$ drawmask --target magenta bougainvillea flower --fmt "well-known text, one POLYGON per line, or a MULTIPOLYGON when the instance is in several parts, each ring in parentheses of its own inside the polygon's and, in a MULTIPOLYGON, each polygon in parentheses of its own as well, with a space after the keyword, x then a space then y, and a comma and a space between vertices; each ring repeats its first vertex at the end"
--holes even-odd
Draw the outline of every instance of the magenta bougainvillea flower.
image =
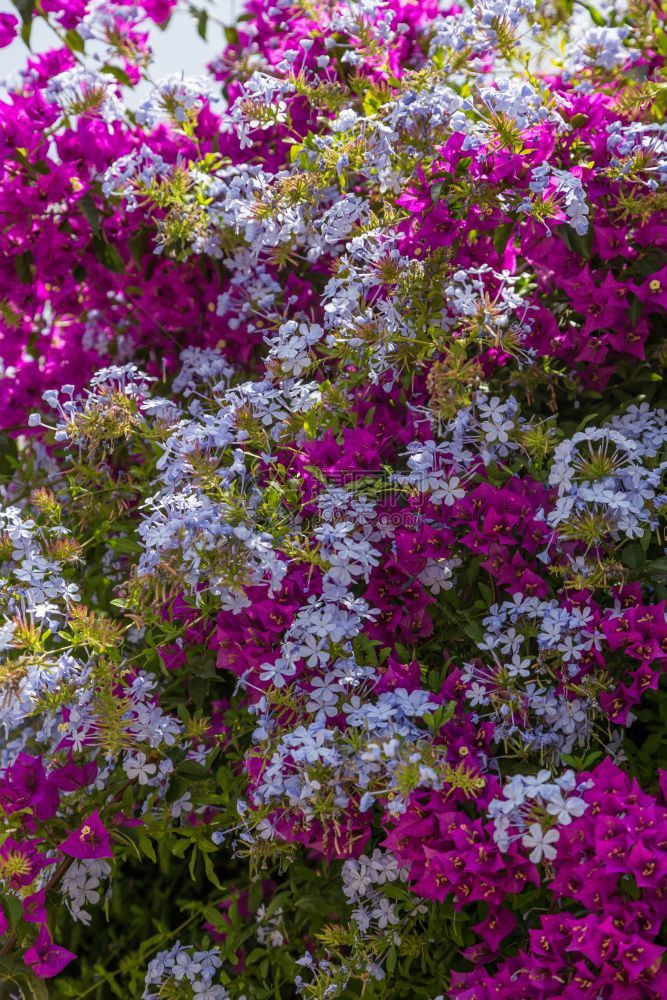
POLYGON ((6 13, 0 13, 0 48, 8 47, 15 38, 18 32, 19 22, 18 18, 13 15, 6 13))
POLYGON ((54 944, 46 927, 42 925, 33 946, 24 953, 24 961, 41 979, 50 978, 58 975, 76 956, 65 948, 54 944))
POLYGON ((248 0, 235 26, 225 25, 227 5, 154 0, 22 0, 0 15, 0 45, 25 58, 0 94, 0 972, 26 995, 78 996, 226 1000, 292 996, 307 1000, 483 1000, 487 997, 658 1000, 667 994, 664 939, 667 845, 664 676, 667 663, 667 410, 663 388, 667 298, 665 2, 611 0, 595 5, 526 1, 248 0), (209 64, 160 79, 154 55, 165 33, 209 64))
POLYGON ((103 824, 97 811, 95 811, 83 822, 79 828, 71 831, 66 838, 58 847, 61 852, 73 858, 86 859, 111 858, 113 854, 110 843, 109 833, 103 824))

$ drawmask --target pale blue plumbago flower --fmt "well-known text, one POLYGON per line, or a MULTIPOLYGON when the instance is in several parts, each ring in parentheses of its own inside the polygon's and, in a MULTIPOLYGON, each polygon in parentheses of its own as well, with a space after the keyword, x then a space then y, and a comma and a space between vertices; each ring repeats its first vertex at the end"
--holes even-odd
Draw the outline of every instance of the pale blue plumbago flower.
POLYGON ((524 847, 531 848, 529 856, 529 860, 535 864, 539 863, 542 859, 549 860, 553 860, 556 856, 557 852, 554 845, 558 840, 560 836, 558 830, 552 828, 545 830, 537 823, 533 823, 529 828, 527 833, 523 835, 521 841, 524 847))
POLYGON ((624 423, 616 422, 616 427, 623 426, 623 431, 612 426, 589 427, 560 443, 555 450, 549 477, 549 483, 558 489, 559 498, 547 519, 549 524, 556 527, 577 518, 587 511, 603 513, 605 529, 614 537, 639 538, 647 527, 657 524, 654 502, 663 467, 653 468, 648 460, 655 454, 655 443, 662 441, 665 425, 661 411, 656 411, 655 417, 647 419, 653 430, 653 440, 645 445, 640 431, 641 423, 634 415, 624 423))
POLYGON ((70 915, 74 920, 87 926, 91 924, 92 916, 85 908, 88 904, 95 905, 100 901, 102 882, 110 876, 112 867, 103 859, 79 859, 74 861, 64 874, 60 883, 60 890, 70 915))
MULTIPOLYGON (((494 799, 489 803, 488 814, 494 821, 494 839, 502 852, 507 850, 512 839, 520 839, 523 846, 531 849, 530 859, 534 864, 543 859, 552 860, 556 855, 555 843, 559 840, 559 830, 553 825, 566 826, 586 811, 587 804, 580 796, 570 794, 577 788, 576 777, 572 771, 566 771, 554 777, 549 770, 543 769, 536 775, 515 775, 505 783, 501 799, 494 799)), ((578 787, 583 790, 586 783, 580 783, 578 787)))
POLYGON ((601 26, 591 26, 576 37, 566 51, 567 69, 568 76, 587 66, 593 66, 608 70, 614 69, 617 65, 625 63, 629 57, 629 51, 624 47, 623 42, 630 33, 630 28, 625 25, 614 27, 605 25, 601 26))
POLYGON ((169 988, 173 989, 182 983, 188 983, 194 996, 202 1000, 229 1000, 229 995, 224 987, 213 982, 222 963, 218 949, 206 951, 198 951, 177 941, 171 949, 160 952, 148 965, 145 980, 145 988, 141 1000, 159 1000, 169 988))
POLYGON ((127 115, 127 110, 115 93, 116 85, 109 77, 82 66, 75 66, 51 78, 44 90, 46 100, 59 106, 69 116, 81 115, 94 113, 100 116, 110 127, 113 122, 124 121, 127 115))

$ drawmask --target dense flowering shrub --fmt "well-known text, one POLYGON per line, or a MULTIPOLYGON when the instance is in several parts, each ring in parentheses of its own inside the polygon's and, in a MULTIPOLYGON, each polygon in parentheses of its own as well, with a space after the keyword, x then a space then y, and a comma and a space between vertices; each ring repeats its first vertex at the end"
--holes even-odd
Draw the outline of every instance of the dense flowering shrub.
MULTIPOLYGON (((150 31, 169 26, 176 0, 21 2, 0 18, 0 46, 28 42, 35 17, 52 26, 55 48, 30 58, 0 99, 0 495, 0 722, 0 976, 2 996, 231 1000, 357 998, 643 1000, 667 995, 662 924, 667 913, 667 777, 664 771, 667 564, 664 535, 667 412, 661 408, 667 301, 665 7, 655 0, 606 0, 600 7, 568 0, 252 0, 202 77, 152 79, 150 31)), ((186 5, 201 35, 221 29, 215 6, 186 5)))

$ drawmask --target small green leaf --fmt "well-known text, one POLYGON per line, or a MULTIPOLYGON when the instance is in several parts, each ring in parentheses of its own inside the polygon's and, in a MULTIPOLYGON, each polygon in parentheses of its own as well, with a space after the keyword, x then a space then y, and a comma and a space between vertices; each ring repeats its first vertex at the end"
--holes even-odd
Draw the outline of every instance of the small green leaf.
POLYGON ((475 622, 471 622, 464 626, 464 631, 466 635, 475 641, 481 641, 483 637, 483 632, 479 624, 475 622))
POLYGON ((132 86, 132 81, 126 72, 121 68, 111 64, 106 64, 101 67, 101 72, 105 73, 114 77, 118 82, 128 86, 132 86))
POLYGON ((124 273, 125 267, 123 260, 117 248, 99 236, 93 239, 92 244, 93 252, 100 263, 109 270, 115 273, 124 273))
POLYGON ((33 280, 33 257, 31 251, 27 250, 19 254, 14 259, 14 266, 17 276, 22 283, 27 284, 32 284, 33 280))
POLYGON ((444 186, 442 182, 437 182, 430 187, 430 193, 431 199, 434 205, 437 204, 440 199, 444 186))
POLYGON ((567 225, 557 227, 556 231, 567 247, 579 255, 582 259, 587 260, 590 258, 592 250, 593 231, 590 225, 586 234, 582 236, 577 233, 572 226, 567 225))
POLYGON ((210 855, 205 853, 203 854, 204 860, 204 864, 207 877, 212 884, 219 890, 223 891, 223 887, 219 881, 215 871, 212 859, 210 855))
POLYGON ((498 226, 494 232, 493 237, 493 244, 494 248, 500 257, 504 253, 515 225, 513 221, 498 226))
POLYGON ((32 19, 35 7, 35 0, 12 0, 13 5, 17 11, 24 25, 25 24, 30 24, 32 19))
POLYGON ((667 558, 662 558, 645 562, 642 569, 642 579, 651 582, 652 580, 667 581, 667 558))
POLYGON ((68 30, 65 34, 65 42, 68 48, 73 52, 84 53, 85 49, 84 41, 78 33, 74 30, 68 30))
POLYGON ((25 975, 20 978, 19 983, 21 994, 26 1000, 48 1000, 49 996, 49 992, 46 984, 43 980, 31 975, 25 975))
POLYGON ((153 845, 150 839, 146 836, 141 836, 139 839, 139 847, 142 854, 149 858, 154 864, 157 860, 157 859, 153 845))
POLYGON ((174 773, 177 776, 185 778, 190 781, 203 781, 211 778, 211 774, 209 770, 201 765, 194 761, 187 760, 179 764, 174 773))
POLYGON ((8 893, 3 896, 3 903, 6 916, 12 928, 15 928, 21 918, 23 913, 21 900, 15 896, 8 893))
POLYGON ((78 201, 78 205, 82 213, 89 223, 95 236, 100 236, 101 224, 100 216, 96 205, 91 195, 87 191, 78 201))
POLYGON ((607 27, 607 19, 591 4, 584 1, 586 0, 579 0, 581 6, 587 10, 596 26, 601 27, 607 27))
POLYGON ((634 542, 624 548, 621 559, 624 565, 633 570, 638 570, 643 566, 646 560, 646 554, 643 547, 640 543, 634 542))

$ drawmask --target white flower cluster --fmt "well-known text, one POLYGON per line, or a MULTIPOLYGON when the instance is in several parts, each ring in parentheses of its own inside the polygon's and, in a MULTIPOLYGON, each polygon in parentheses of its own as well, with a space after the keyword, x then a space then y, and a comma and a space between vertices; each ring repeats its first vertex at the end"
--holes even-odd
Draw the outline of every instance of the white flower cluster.
POLYGON ((135 113, 138 122, 151 129, 164 120, 178 126, 196 116, 205 104, 214 104, 220 100, 220 96, 215 91, 210 80, 204 77, 187 77, 177 74, 160 79, 154 86, 150 94, 135 113))
POLYGON ((474 718, 494 721, 496 741, 518 741, 520 746, 550 755, 556 760, 571 752, 575 745, 583 745, 590 736, 596 704, 592 695, 585 694, 580 684, 575 691, 568 691, 568 681, 580 673, 582 655, 601 646, 602 635, 590 621, 591 614, 588 609, 562 607, 556 600, 547 601, 515 595, 513 600, 491 607, 489 616, 482 620, 487 632, 477 645, 482 657, 464 664, 462 680, 466 687, 466 697, 475 712, 474 718), (554 682, 555 663, 558 669, 559 683, 554 682))
POLYGON ((467 483, 474 473, 475 463, 480 461, 485 465, 505 459, 520 446, 518 441, 524 424, 519 415, 519 405, 512 395, 503 400, 478 391, 471 406, 460 408, 454 418, 442 426, 431 410, 426 414, 432 430, 438 432, 439 440, 414 441, 409 444, 405 455, 409 472, 394 475, 395 480, 429 495, 429 499, 434 503, 452 506, 465 495, 467 483))
POLYGON ((322 339, 324 331, 320 325, 303 321, 290 320, 280 325, 277 333, 267 334, 265 340, 269 347, 266 362, 270 370, 275 367, 284 374, 299 377, 313 364, 313 357, 310 349, 322 339))
POLYGON ((511 275, 508 271, 498 272, 488 265, 484 264, 477 267, 456 271, 444 291, 446 306, 441 317, 444 329, 451 330, 470 324, 480 330, 493 330, 499 337, 510 332, 520 341, 530 329, 530 313, 533 307, 525 301, 523 294, 516 288, 521 276, 511 275))
MULTIPOLYGON (((33 628, 56 632, 66 625, 69 608, 80 599, 78 587, 64 578, 62 564, 48 554, 49 546, 68 533, 61 526, 45 527, 38 524, 16 507, 8 506, 0 510, 0 532, 12 546, 11 558, 4 563, 0 580, 0 658, 10 668, 17 629, 33 628)), ((42 697, 69 682, 79 682, 82 666, 69 653, 55 654, 36 654, 15 661, 15 669, 6 670, 6 679, 0 687, 0 722, 8 739, 11 731, 26 724, 42 697)))
POLYGON ((405 881, 408 875, 408 870, 399 868, 397 860, 391 852, 376 848, 370 857, 363 853, 359 858, 346 860, 342 867, 343 891, 349 903, 359 905, 352 912, 352 916, 362 933, 377 929, 385 930, 399 923, 394 904, 382 892, 381 886, 398 880, 405 881))
MULTIPOLYGON (((120 720, 128 746, 144 746, 156 750, 161 747, 173 747, 178 742, 183 726, 179 719, 163 712, 154 697, 156 682, 141 672, 122 690, 123 710, 120 720)), ((98 742, 100 720, 98 714, 93 685, 82 685, 76 691, 76 701, 71 705, 67 722, 60 727, 60 737, 70 739, 74 748, 78 751, 87 746, 95 746, 98 742)), ((154 770, 138 767, 144 758, 131 754, 127 757, 129 770, 136 776, 142 771, 150 778, 154 770)), ((172 770, 171 760, 163 759, 160 765, 160 777, 166 777, 172 770)))
POLYGON ((473 105, 471 99, 464 99, 447 85, 438 84, 418 91, 409 90, 403 93, 394 101, 389 104, 383 120, 392 130, 425 139, 430 138, 434 130, 448 125, 453 114, 458 111, 470 109, 473 105))
POLYGON ((111 866, 104 859, 75 860, 65 873, 60 882, 60 888, 71 916, 76 921, 89 927, 91 920, 91 914, 84 908, 89 904, 97 904, 100 899, 101 884, 111 873, 111 866))
POLYGON ((640 411, 635 408, 625 417, 617 418, 607 426, 588 427, 560 443, 555 450, 548 483, 558 489, 558 499, 547 520, 554 527, 563 526, 560 533, 566 533, 568 524, 590 515, 599 519, 598 537, 600 541, 607 532, 614 538, 640 538, 647 527, 653 528, 657 525, 656 507, 663 501, 658 492, 667 463, 656 464, 652 461, 658 448, 667 438, 667 421, 664 411, 640 411), (644 425, 651 432, 644 443, 643 436, 644 425))
POLYGON ((51 78, 44 90, 44 98, 59 105, 68 116, 97 114, 108 123, 124 119, 126 112, 124 106, 117 96, 118 85, 107 77, 77 65, 51 78))
POLYGON ((138 208, 145 192, 153 183, 167 178, 174 171, 174 165, 168 163, 145 143, 138 149, 117 158, 101 177, 103 194, 107 197, 122 197, 126 202, 128 211, 133 211, 138 208))
MULTIPOLYGON (((220 395, 229 385, 234 374, 234 368, 219 350, 207 348, 188 347, 180 354, 181 368, 171 384, 173 392, 188 399, 208 390, 220 395)), ((201 403, 194 398, 190 405, 190 412, 197 416, 201 403), (193 411, 192 406, 198 403, 198 408, 193 411)))
POLYGON ((396 475, 396 481, 415 487, 422 493, 427 493, 432 502, 450 507, 465 496, 465 481, 452 471, 454 463, 448 443, 436 443, 433 439, 425 442, 411 442, 406 453, 409 473, 396 475))
POLYGON ((524 130, 550 117, 550 113, 544 104, 540 95, 531 84, 526 81, 519 82, 501 78, 494 87, 484 88, 480 93, 483 103, 496 115, 501 115, 511 120, 519 130, 524 130))
POLYGON ((558 826, 566 826, 585 812, 587 804, 583 798, 573 793, 583 791, 590 785, 585 782, 577 783, 574 772, 569 770, 554 778, 549 770, 543 769, 536 775, 513 775, 505 784, 501 798, 492 800, 488 807, 488 814, 494 821, 494 840, 502 852, 507 852, 512 841, 520 839, 523 846, 530 850, 529 860, 537 865, 541 860, 552 861, 558 852, 555 846, 560 837, 558 826))
POLYGON ((535 11, 536 0, 476 0, 470 9, 466 7, 459 13, 450 13, 434 21, 434 34, 430 44, 431 56, 441 50, 446 54, 450 50, 456 53, 468 52, 470 58, 482 55, 497 45, 499 28, 506 38, 511 34, 516 38, 519 31, 524 29, 526 16, 535 11))
MULTIPOLYGON (((377 533, 372 503, 338 488, 325 490, 318 502, 323 523, 313 531, 326 569, 321 596, 313 596, 296 614, 285 635, 278 657, 261 665, 259 679, 277 689, 291 685, 291 698, 298 699, 309 720, 274 739, 275 725, 270 711, 271 689, 253 705, 259 720, 252 739, 265 744, 268 763, 254 792, 255 801, 299 810, 308 821, 314 818, 313 801, 334 789, 336 808, 343 810, 360 791, 359 810, 369 810, 383 790, 396 785, 396 774, 408 765, 417 772, 420 785, 439 788, 442 778, 426 759, 431 748, 427 732, 418 721, 438 707, 427 691, 399 689, 378 693, 373 690, 378 677, 371 667, 361 667, 354 659, 352 640, 362 631, 363 621, 376 613, 350 590, 360 579, 366 579, 378 556, 372 544, 377 533), (345 727, 333 723, 338 719, 345 719, 345 727)), ((386 807, 395 815, 406 809, 407 797, 396 793, 386 807)), ((276 834, 269 820, 264 820, 259 836, 270 839, 276 834)))
MULTIPOLYGON (((54 436, 56 441, 82 444, 80 437, 72 437, 72 421, 79 415, 101 415, 108 410, 114 411, 119 397, 133 400, 137 405, 137 419, 141 419, 140 412, 144 406, 148 410, 157 410, 156 416, 160 416, 160 410, 165 408, 169 419, 173 417, 175 408, 171 401, 155 398, 148 400, 151 384, 157 379, 147 375, 132 363, 115 365, 99 369, 90 380, 89 387, 83 393, 75 394, 74 386, 70 384, 63 385, 59 390, 51 389, 43 392, 43 399, 58 415, 54 436)), ((43 422, 42 415, 37 412, 30 414, 29 422, 31 426, 50 426, 43 422)))
MULTIPOLYGON (((138 529, 144 548, 139 564, 139 574, 156 573, 166 558, 177 563, 190 594, 199 600, 204 589, 221 598, 223 606, 240 609, 243 605, 242 585, 267 583, 271 593, 277 591, 287 568, 274 549, 271 536, 252 521, 252 511, 261 497, 250 472, 244 445, 246 434, 239 426, 240 417, 252 416, 266 435, 267 448, 279 438, 295 412, 306 413, 320 401, 318 386, 293 380, 277 385, 268 380, 227 387, 228 370, 223 370, 213 413, 205 412, 202 406, 196 407, 197 415, 176 424, 164 444, 157 466, 163 488, 145 502, 146 517, 138 529), (218 481, 220 500, 202 483, 198 470, 202 462, 218 481)), ((214 361, 210 353, 204 360, 204 368, 211 373, 214 361)), ((194 385, 192 367, 189 362, 187 384, 194 385)))
POLYGON ((322 669, 330 664, 334 645, 342 648, 351 655, 350 641, 361 632, 364 619, 373 618, 376 613, 363 599, 355 597, 349 588, 362 579, 367 581, 371 569, 378 564, 378 552, 371 543, 380 537, 374 522, 374 506, 367 501, 358 499, 343 489, 334 488, 323 492, 318 501, 323 522, 313 533, 326 568, 321 597, 311 596, 296 615, 283 640, 280 655, 275 661, 262 664, 260 678, 280 688, 296 674, 298 664, 303 661, 308 667, 322 669))
POLYGON ((282 928, 283 909, 279 907, 269 913, 263 903, 256 910, 256 938, 260 944, 268 944, 274 948, 282 946, 286 940, 282 928))
POLYGON ((610 165, 623 176, 631 174, 633 182, 637 180, 638 173, 650 190, 659 191, 667 182, 667 125, 663 123, 628 123, 616 122, 608 128, 607 147, 614 155, 610 165))
MULTIPOLYGON (((528 186, 532 194, 553 196, 561 202, 569 223, 578 235, 583 236, 589 231, 589 208, 581 178, 566 170, 558 169, 545 162, 533 168, 531 172, 531 179, 528 186)), ((521 211, 533 212, 533 204, 529 200, 522 203, 519 207, 521 211)))
POLYGON ((218 950, 199 951, 178 942, 170 949, 159 953, 148 965, 142 1000, 158 1000, 165 995, 169 986, 178 986, 187 991, 178 993, 186 1000, 229 1000, 229 993, 222 985, 213 983, 222 964, 218 950))
POLYGON ((252 133, 271 128, 286 121, 286 96, 294 91, 293 84, 288 80, 256 71, 243 83, 240 94, 232 105, 224 119, 236 133, 242 148, 247 148, 253 145, 252 133))
POLYGON ((630 33, 630 28, 625 25, 614 27, 604 26, 589 26, 575 37, 567 48, 566 53, 567 76, 573 75, 585 68, 595 67, 610 71, 628 60, 630 53, 623 43, 630 33))
POLYGON ((352 238, 347 244, 335 276, 329 279, 322 297, 325 315, 326 345, 344 352, 356 353, 368 365, 371 381, 378 381, 381 375, 391 373, 395 340, 413 340, 415 332, 407 323, 400 293, 387 290, 384 274, 393 269, 397 274, 410 263, 406 258, 402 257, 397 248, 398 238, 396 234, 372 230, 352 238), (363 330, 372 326, 374 330, 373 344, 369 344, 363 330))

